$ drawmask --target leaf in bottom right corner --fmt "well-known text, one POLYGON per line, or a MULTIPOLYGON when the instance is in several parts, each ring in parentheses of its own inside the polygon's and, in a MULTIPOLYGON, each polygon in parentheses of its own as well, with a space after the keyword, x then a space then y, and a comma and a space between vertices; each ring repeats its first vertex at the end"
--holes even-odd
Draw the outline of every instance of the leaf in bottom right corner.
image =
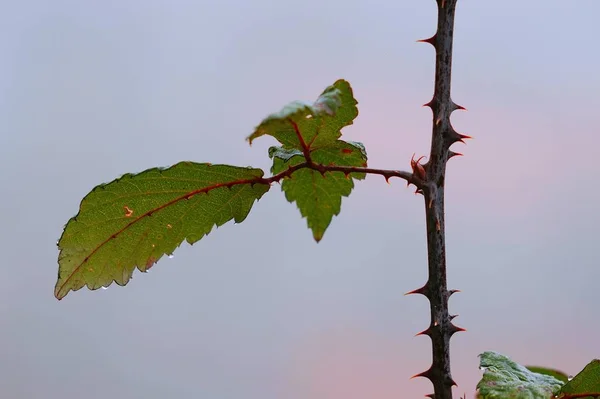
POLYGON ((591 395, 586 397, 577 396, 586 399, 591 399, 600 397, 600 359, 595 359, 588 364, 583 370, 561 388, 558 398, 567 398, 574 395, 579 395, 588 393, 591 395))

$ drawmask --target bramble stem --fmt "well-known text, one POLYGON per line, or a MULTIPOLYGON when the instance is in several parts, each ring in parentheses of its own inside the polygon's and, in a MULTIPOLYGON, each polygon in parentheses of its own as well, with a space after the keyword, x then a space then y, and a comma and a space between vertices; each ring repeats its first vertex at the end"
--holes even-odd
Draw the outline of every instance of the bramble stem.
POLYGON ((410 172, 394 170, 377 169, 373 168, 345 166, 329 165, 318 164, 311 161, 305 161, 305 162, 292 166, 286 170, 267 178, 256 179, 255 183, 269 184, 280 181, 284 178, 291 176, 292 173, 300 169, 307 168, 318 171, 322 174, 329 172, 342 172, 347 175, 354 173, 361 173, 381 175, 388 181, 391 177, 398 177, 406 180, 408 184, 414 184, 418 189, 422 189, 424 186, 422 180, 415 176, 410 172))
POLYGON ((424 164, 425 174, 424 190, 428 255, 428 265, 429 277, 423 288, 410 292, 424 294, 430 301, 431 321, 429 327, 421 333, 430 337, 432 341, 432 365, 427 371, 416 375, 430 379, 434 387, 434 394, 429 396, 436 399, 452 399, 452 386, 456 385, 451 375, 450 362, 450 339, 453 334, 463 330, 453 324, 448 308, 448 300, 453 291, 447 290, 444 206, 444 190, 446 163, 455 154, 448 149, 452 144, 468 137, 455 132, 450 122, 450 115, 455 109, 464 109, 453 102, 450 95, 454 15, 457 0, 436 0, 438 7, 438 22, 436 34, 429 39, 421 41, 434 45, 436 53, 436 59, 434 93, 432 100, 427 104, 433 111, 433 121, 431 150, 428 162, 424 164))

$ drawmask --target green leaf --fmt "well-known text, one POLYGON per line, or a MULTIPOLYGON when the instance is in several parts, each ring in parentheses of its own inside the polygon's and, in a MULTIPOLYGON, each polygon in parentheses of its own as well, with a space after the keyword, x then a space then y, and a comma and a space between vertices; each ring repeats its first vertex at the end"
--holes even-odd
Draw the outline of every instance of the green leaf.
MULTIPOLYGON (((568 397, 568 395, 581 394, 590 393, 597 397, 600 396, 600 360, 596 359, 591 362, 579 373, 571 380, 562 387, 559 397, 568 397)), ((585 397, 590 399, 594 396, 585 397)))
POLYGON ((287 149, 305 149, 310 150, 329 145, 341 136, 340 130, 345 126, 351 125, 358 114, 357 102, 354 98, 350 84, 344 80, 338 80, 333 85, 328 87, 324 91, 312 105, 301 102, 294 102, 287 105, 279 112, 272 114, 265 118, 248 138, 250 143, 259 136, 270 135, 276 139, 287 149))
POLYGON ((55 296, 60 299, 85 285, 92 290, 109 286, 113 281, 124 286, 130 279, 135 268, 145 272, 164 255, 172 253, 184 240, 192 244, 208 234, 214 226, 220 226, 232 219, 239 224, 246 218, 252 206, 271 187, 263 178, 263 171, 259 169, 181 162, 167 169, 155 168, 136 174, 127 174, 109 183, 97 186, 82 200, 79 213, 68 222, 58 243, 60 251, 58 280, 55 289, 55 296))
POLYGON ((565 383, 568 381, 568 375, 565 373, 561 371, 554 369, 547 368, 535 366, 526 366, 526 368, 533 372, 546 375, 549 375, 565 383))
POLYGON ((544 399, 553 398, 555 393, 561 388, 563 382, 551 376, 533 372, 509 359, 508 357, 494 352, 485 352, 480 355, 480 368, 485 369, 484 374, 477 386, 478 392, 478 398, 485 399, 544 399))
MULTIPOLYGON (((303 217, 307 218, 308 227, 312 230, 314 238, 317 242, 321 240, 334 215, 338 215, 341 209, 341 202, 342 196, 348 196, 355 185, 352 179, 364 179, 365 173, 351 173, 347 176, 342 172, 327 172, 323 175, 320 171, 308 168, 302 168, 292 173, 290 177, 283 180, 282 187, 288 201, 296 203, 303 217)), ((338 140, 311 152, 311 158, 315 164, 360 167, 366 166, 367 157, 363 144, 338 140)), ((268 151, 273 160, 272 173, 276 174, 286 170, 290 167, 307 161, 304 156, 299 150, 273 147, 268 151)))

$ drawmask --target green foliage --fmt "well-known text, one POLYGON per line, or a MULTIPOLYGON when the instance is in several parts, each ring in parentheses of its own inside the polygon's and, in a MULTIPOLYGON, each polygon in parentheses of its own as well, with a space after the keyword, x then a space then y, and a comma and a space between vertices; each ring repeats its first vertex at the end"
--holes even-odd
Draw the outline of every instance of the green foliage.
POLYGON ((137 174, 127 174, 107 184, 97 186, 82 200, 79 213, 68 222, 58 243, 60 251, 58 280, 55 287, 55 296, 59 299, 85 285, 92 290, 110 285, 113 281, 124 286, 130 279, 135 268, 145 272, 164 255, 172 253, 185 239, 191 245, 210 232, 214 226, 220 226, 232 219, 239 224, 246 218, 254 202, 270 189, 270 185, 262 181, 263 171, 259 169, 181 162, 167 169, 153 168, 137 174))
MULTIPOLYGON (((313 236, 316 241, 320 241, 333 216, 339 214, 341 207, 341 197, 349 195, 354 186, 353 179, 364 179, 365 173, 351 173, 347 176, 342 172, 327 172, 323 174, 318 170, 305 168, 296 171, 287 179, 283 179, 282 188, 288 201, 296 203, 303 217, 307 218, 308 227, 313 231, 313 236)), ((359 166, 366 166, 366 152, 361 144, 337 140, 332 143, 311 152, 313 162, 326 165, 359 166)), ((280 147, 272 147, 269 152, 273 160, 272 174, 279 173, 287 169, 291 166, 297 165, 306 161, 305 157, 297 150, 286 150, 280 147)))
POLYGON ((594 397, 600 397, 600 360, 596 359, 591 362, 579 373, 571 380, 563 386, 560 392, 559 398, 565 398, 571 395, 591 393, 594 396, 588 396, 583 398, 590 399, 594 397))
POLYGON ((478 393, 478 398, 485 399, 542 399, 553 398, 555 393, 559 391, 563 382, 551 376, 533 372, 509 359, 508 357, 494 352, 485 352, 480 355, 480 367, 485 370, 482 379, 477 385, 478 393))
POLYGON ((264 135, 269 135, 277 139, 285 149, 315 149, 325 146, 338 139, 341 135, 340 129, 351 124, 358 114, 357 102, 354 98, 350 84, 344 80, 338 80, 333 85, 328 87, 324 91, 313 104, 307 104, 300 102, 294 102, 286 106, 279 112, 272 114, 265 118, 248 138, 250 144, 255 139, 264 135))
MULTIPOLYGON (((269 135, 278 140, 283 146, 270 148, 269 155, 273 159, 272 174, 280 173, 293 166, 309 162, 319 165, 334 166, 367 167, 366 151, 363 144, 338 140, 341 135, 340 129, 351 124, 358 114, 355 100, 349 83, 344 80, 338 80, 324 91, 313 104, 295 102, 288 105, 279 112, 271 115, 262 121, 253 134, 248 137, 249 142, 260 136, 269 135)), ((349 195, 354 186, 353 179, 364 179, 364 173, 346 173, 339 171, 326 171, 315 168, 304 168, 296 171, 283 181, 282 188, 288 201, 296 203, 303 217, 307 218, 308 227, 312 230, 314 239, 319 242, 334 216, 339 214, 341 207, 341 197, 349 195)))
POLYGON ((79 213, 68 222, 58 244, 60 250, 58 280, 55 287, 55 296, 59 299, 85 286, 92 290, 112 284, 126 285, 135 269, 145 272, 165 254, 171 254, 184 240, 192 244, 208 234, 214 226, 220 226, 232 219, 238 223, 245 219, 254 203, 270 188, 270 184, 283 179, 282 188, 289 202, 296 202, 318 242, 334 216, 340 213, 342 196, 348 196, 354 186, 353 179, 364 179, 365 175, 358 169, 366 165, 366 152, 362 144, 338 140, 341 135, 340 128, 351 124, 358 113, 350 84, 343 80, 339 80, 324 91, 313 104, 292 103, 263 120, 248 140, 265 135, 274 136, 283 146, 270 149, 269 154, 273 161, 272 172, 277 175, 265 179, 261 169, 182 162, 168 169, 153 168, 137 174, 128 174, 110 183, 97 186, 82 200, 79 213))
POLYGON ((561 371, 553 369, 535 366, 526 366, 527 369, 535 373, 547 375, 551 376, 565 383, 568 381, 568 375, 561 371))

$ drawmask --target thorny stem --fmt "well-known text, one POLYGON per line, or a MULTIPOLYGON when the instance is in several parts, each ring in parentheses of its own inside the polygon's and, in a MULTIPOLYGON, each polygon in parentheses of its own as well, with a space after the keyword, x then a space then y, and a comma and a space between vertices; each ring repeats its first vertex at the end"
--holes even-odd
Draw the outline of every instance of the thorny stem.
POLYGON ((436 53, 436 59, 434 93, 432 100, 425 105, 431 107, 433 114, 433 121, 431 150, 428 162, 423 165, 425 172, 424 190, 425 203, 429 278, 422 288, 409 292, 425 295, 430 301, 431 321, 429 327, 420 334, 429 336, 432 341, 432 363, 431 368, 415 376, 428 378, 434 385, 434 394, 428 396, 437 399, 452 399, 452 386, 456 385, 451 375, 450 364, 450 339, 453 334, 463 330, 452 323, 453 316, 449 315, 448 300, 454 291, 447 290, 444 207, 444 186, 447 160, 456 154, 448 149, 453 143, 469 137, 456 132, 450 124, 450 114, 457 109, 464 109, 452 101, 450 96, 454 15, 457 0, 436 0, 438 7, 438 22, 436 34, 432 37, 422 41, 434 46, 436 53))
POLYGON ((270 184, 274 182, 278 182, 284 178, 291 176, 297 170, 305 168, 316 170, 323 174, 327 172, 342 172, 347 175, 354 173, 361 173, 381 175, 388 181, 391 177, 398 177, 406 180, 408 184, 413 184, 419 188, 425 187, 423 181, 416 176, 409 172, 394 170, 377 169, 373 168, 330 165, 317 164, 312 161, 305 161, 305 162, 289 167, 288 169, 270 177, 266 178, 257 179, 254 183, 270 184))

